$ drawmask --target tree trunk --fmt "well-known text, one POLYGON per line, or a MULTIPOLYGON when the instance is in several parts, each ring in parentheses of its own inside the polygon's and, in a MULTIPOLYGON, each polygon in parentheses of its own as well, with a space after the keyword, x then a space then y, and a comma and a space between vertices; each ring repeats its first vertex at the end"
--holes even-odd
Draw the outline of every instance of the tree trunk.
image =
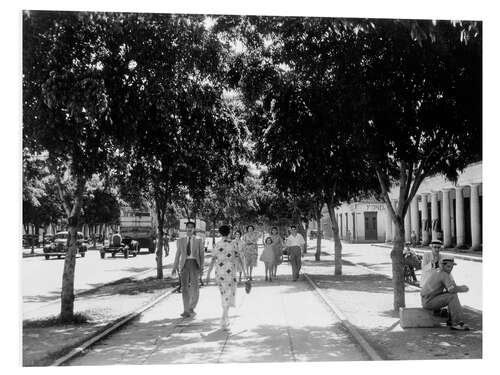
POLYGON ((403 251, 405 234, 404 227, 404 221, 399 217, 397 217, 395 228, 396 233, 393 242, 393 247, 391 251, 392 269, 392 277, 394 292, 394 309, 397 313, 400 307, 405 307, 405 293, 404 270, 404 262, 403 251))
POLYGON ((334 240, 334 246, 335 252, 334 250, 335 275, 342 275, 342 245, 340 240, 338 224, 335 216, 335 212, 333 202, 327 202, 327 206, 329 214, 332 224, 332 228, 334 240))
POLYGON ((307 253, 308 244, 308 240, 307 231, 308 233, 309 222, 307 221, 303 221, 304 225, 303 225, 305 233, 304 234, 305 245, 304 248, 304 253, 307 253))
POLYGON ((161 280, 162 278, 163 280, 163 240, 164 242, 163 236, 164 234, 162 225, 158 224, 158 245, 156 249, 156 253, 157 273, 157 279, 161 280))
POLYGON ((212 235, 212 247, 215 247, 215 234, 216 228, 215 230, 216 224, 216 219, 213 220, 212 235))
POLYGON ((320 261, 321 253, 321 212, 320 214, 316 216, 317 226, 317 239, 316 248, 315 259, 316 261, 320 261))
POLYGON ((163 252, 162 254, 163 246, 163 241, 164 233, 163 229, 164 223, 164 214, 165 210, 160 209, 157 202, 155 202, 156 207, 157 221, 158 245, 156 248, 156 253, 157 275, 157 279, 161 280, 164 276, 163 275, 163 252))
POLYGON ((93 244, 94 249, 98 248, 97 247, 97 242, 96 244, 97 240, 96 231, 96 226, 95 223, 92 227, 93 244))
POLYGON ((68 218, 69 245, 65 257, 62 285, 61 300, 61 308, 60 317, 61 321, 66 322, 72 321, 74 314, 74 278, 76 261, 77 245, 77 218, 74 216, 68 218))

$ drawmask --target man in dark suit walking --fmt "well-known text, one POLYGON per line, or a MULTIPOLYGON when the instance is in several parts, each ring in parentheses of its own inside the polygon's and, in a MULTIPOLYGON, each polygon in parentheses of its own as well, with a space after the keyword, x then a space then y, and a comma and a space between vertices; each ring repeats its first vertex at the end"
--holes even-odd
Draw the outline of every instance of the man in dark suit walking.
POLYGON ((185 318, 193 317, 197 314, 194 311, 199 299, 199 280, 203 273, 204 257, 204 247, 201 239, 195 237, 194 232, 195 226, 194 222, 188 221, 186 224, 186 237, 177 239, 177 248, 172 273, 173 277, 178 271, 180 279, 184 310, 181 316, 185 318))

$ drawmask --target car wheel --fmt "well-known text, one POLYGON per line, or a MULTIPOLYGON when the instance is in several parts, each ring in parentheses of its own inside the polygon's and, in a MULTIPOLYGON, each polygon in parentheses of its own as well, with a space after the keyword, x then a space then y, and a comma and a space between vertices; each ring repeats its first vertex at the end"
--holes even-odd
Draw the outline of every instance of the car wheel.
POLYGON ((149 248, 149 253, 154 253, 155 252, 155 248, 149 248))
POLYGON ((129 250, 124 250, 123 252, 125 260, 126 259, 127 259, 129 254, 128 251, 129 250))
POLYGON ((50 259, 50 256, 49 255, 45 255, 45 259, 48 260, 50 259))
POLYGON ((56 256, 59 258, 57 259, 61 259, 61 255, 56 256))
POLYGON ((86 252, 85 254, 85 252, 81 252, 80 254, 82 258, 85 257, 86 252))
POLYGON ((102 252, 100 254, 101 259, 104 259, 105 258, 105 254, 106 253, 102 252))
POLYGON ((112 254, 113 259, 114 258, 115 258, 116 253, 114 251, 112 254))

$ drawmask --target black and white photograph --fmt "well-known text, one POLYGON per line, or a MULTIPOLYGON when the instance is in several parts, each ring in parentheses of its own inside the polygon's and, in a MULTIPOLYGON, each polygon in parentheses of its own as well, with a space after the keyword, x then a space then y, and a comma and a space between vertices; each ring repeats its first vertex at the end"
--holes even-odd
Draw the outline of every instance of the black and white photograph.
MULTIPOLYGON (((81 3, 74 7, 26 7, 17 9, 19 41, 19 125, 11 162, 18 161, 18 204, 13 203, 19 219, 15 256, 19 265, 19 367, 73 367, 125 365, 180 365, 325 363, 333 372, 340 361, 347 372, 351 363, 411 361, 414 372, 449 359, 456 367, 483 359, 483 299, 496 298, 498 292, 483 293, 483 229, 491 196, 483 205, 484 59, 485 20, 475 13, 456 19, 456 13, 421 16, 368 16, 362 12, 297 13, 257 11, 206 11, 207 7, 185 9, 165 6, 96 8, 81 3)), ((185 367, 163 367, 168 372, 185 367)), ((487 313, 495 320, 495 308, 487 313)))

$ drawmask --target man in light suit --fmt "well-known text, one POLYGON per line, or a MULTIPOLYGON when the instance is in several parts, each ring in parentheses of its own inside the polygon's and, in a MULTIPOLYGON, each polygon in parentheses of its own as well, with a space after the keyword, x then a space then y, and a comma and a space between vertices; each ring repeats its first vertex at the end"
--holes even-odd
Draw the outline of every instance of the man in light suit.
POLYGON ((173 277, 178 271, 180 279, 184 310, 181 316, 185 318, 193 317, 197 314, 194 311, 199 299, 199 280, 203 273, 204 257, 204 247, 201 239, 195 237, 194 233, 195 223, 190 221, 186 223, 186 237, 177 239, 177 248, 172 273, 173 277))

